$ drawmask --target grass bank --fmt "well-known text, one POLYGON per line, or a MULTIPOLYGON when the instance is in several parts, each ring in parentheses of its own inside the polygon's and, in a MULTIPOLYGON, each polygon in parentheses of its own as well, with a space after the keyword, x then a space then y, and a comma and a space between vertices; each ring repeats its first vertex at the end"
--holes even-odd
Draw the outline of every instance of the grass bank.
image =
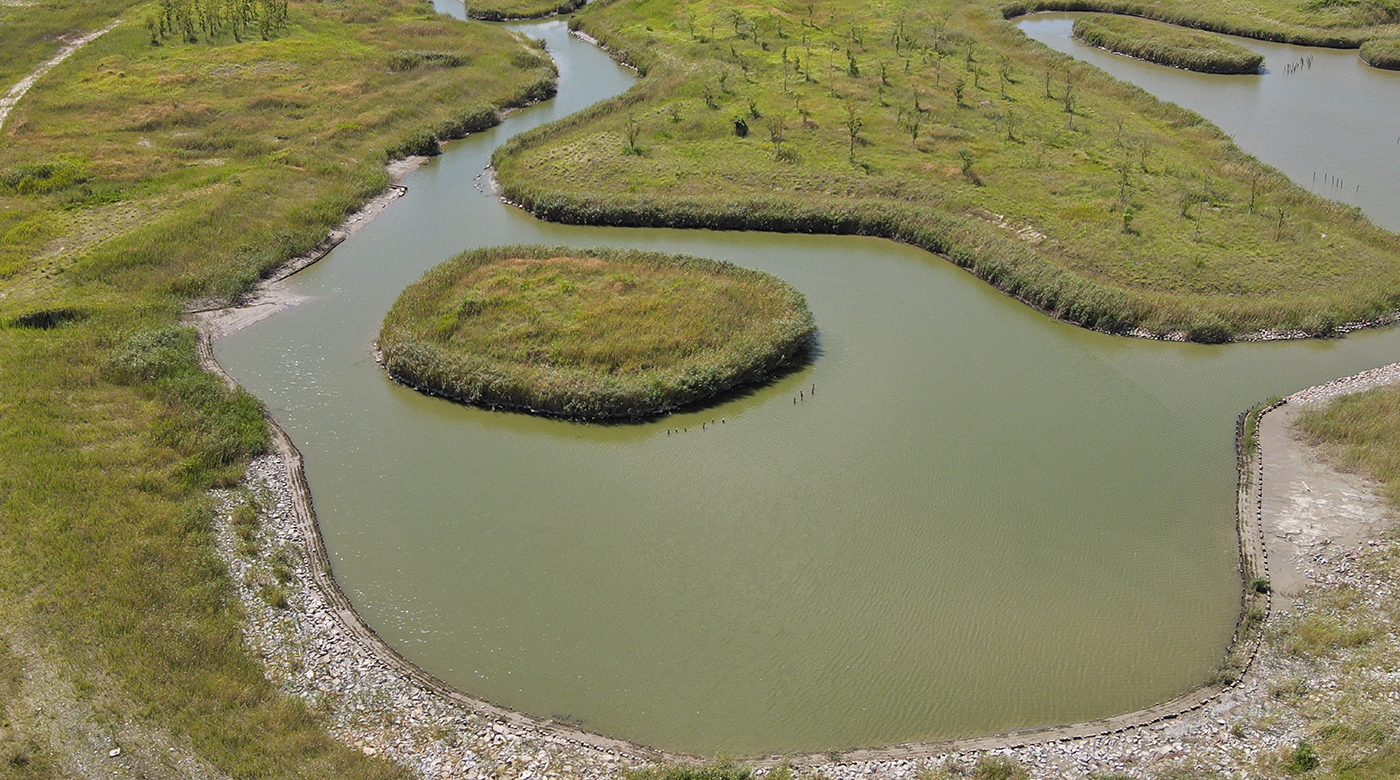
POLYGON ((1159 64, 1206 73, 1231 74, 1257 74, 1265 58, 1247 47, 1212 34, 1132 17, 1112 15, 1096 15, 1077 19, 1072 27, 1074 36, 1092 46, 1159 64))
POLYGON ((473 18, 491 21, 499 21, 517 19, 531 19, 570 13, 583 6, 588 0, 467 0, 467 14, 473 18))
POLYGON ((570 222, 868 234, 902 240, 945 255, 1004 290, 1058 317, 1108 331, 1180 332, 1208 342, 1272 328, 1325 336, 1343 322, 1380 316, 1400 306, 1400 238, 1374 226, 1354 209, 1315 197, 1248 155, 1199 117, 1024 38, 995 3, 897 3, 877 8, 848 0, 820 4, 744 2, 722 9, 704 2, 639 2, 590 4, 574 21, 645 76, 633 91, 607 104, 517 138, 494 158, 507 196, 548 219, 570 222))
POLYGON ((653 417, 742 386, 762 381, 806 358, 816 328, 802 294, 773 276, 719 261, 651 252, 516 246, 469 251, 431 270, 402 293, 386 317, 379 339, 384 366, 394 378, 419 389, 467 403, 582 419, 629 419, 653 417))
MULTIPOLYGON (((6 711, 0 765, 7 767, 97 766, 110 748, 123 747, 122 767, 135 774, 166 777, 168 762, 188 757, 208 773, 245 777, 404 777, 397 768, 339 745, 326 734, 316 713, 276 692, 242 644, 240 615, 211 541, 208 487, 236 483, 248 458, 267 447, 267 431, 258 402, 198 369, 194 331, 180 324, 182 307, 192 299, 235 299, 269 269, 315 245, 348 213, 385 186, 384 160, 408 139, 456 135, 502 106, 531 100, 552 91, 554 71, 542 54, 505 31, 439 18, 425 1, 292 3, 283 25, 237 40, 231 28, 152 40, 144 19, 157 9, 93 5, 91 14, 124 13, 129 21, 76 54, 41 80, 12 114, 0 138, 0 616, 0 670, 50 668, 64 686, 1 702, 6 711), (49 738, 71 728, 93 739, 62 745, 49 738), (132 739, 126 725, 166 739, 132 739), (31 700, 45 703, 42 714, 21 710, 31 700), (77 709, 90 713, 81 723, 63 720, 77 709)), ((7 52, 24 30, 0 26, 0 47, 7 52)))
POLYGON ((1400 39, 1391 39, 1381 40, 1369 40, 1361 46, 1359 54, 1362 60, 1372 67, 1391 70, 1400 70, 1400 39))

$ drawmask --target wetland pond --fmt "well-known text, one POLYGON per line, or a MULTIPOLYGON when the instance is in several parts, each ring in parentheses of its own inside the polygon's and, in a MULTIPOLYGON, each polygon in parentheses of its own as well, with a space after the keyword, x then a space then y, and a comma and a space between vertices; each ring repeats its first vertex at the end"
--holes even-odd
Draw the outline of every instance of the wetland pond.
MULTIPOLYGON (((217 357, 244 386, 260 397, 302 450, 336 576, 369 622, 407 657, 465 691, 532 714, 579 721, 587 728, 662 748, 733 755, 835 748, 954 737, 1113 715, 1170 698, 1202 681, 1220 660, 1233 629, 1239 597, 1234 526, 1234 420, 1256 401, 1400 359, 1400 329, 1363 332, 1340 340, 1215 346, 1154 342, 1102 335, 1050 320, 937 257, 891 242, 868 238, 564 226, 541 222, 490 197, 483 173, 493 149, 507 137, 627 89, 632 77, 600 51, 569 36, 562 20, 517 26, 546 40, 562 71, 559 98, 511 115, 502 126, 456 143, 407 179, 408 193, 367 228, 289 282, 305 303, 217 343, 217 357), (820 329, 820 354, 809 368, 713 408, 638 425, 586 425, 462 407, 394 385, 369 354, 382 317, 403 287, 462 249, 508 242, 631 247, 720 258, 775 274, 805 292, 820 329)), ((1271 77, 1205 77, 1145 65, 1180 80, 1250 78, 1265 93, 1271 77)), ((1356 175, 1367 198, 1379 167, 1369 161, 1356 175)), ((1351 179, 1341 162, 1307 164, 1351 179)), ((1395 209, 1372 216, 1396 228, 1395 209)), ((1255 152, 1297 177, 1289 163, 1255 152)))

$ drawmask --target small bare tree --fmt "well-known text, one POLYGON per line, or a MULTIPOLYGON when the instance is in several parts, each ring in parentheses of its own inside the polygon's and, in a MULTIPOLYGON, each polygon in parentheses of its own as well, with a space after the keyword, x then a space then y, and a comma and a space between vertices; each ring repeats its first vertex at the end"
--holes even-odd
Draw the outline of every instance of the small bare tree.
POLYGON ((628 145, 625 151, 629 154, 641 154, 641 150, 639 146, 639 140, 641 132, 641 125, 633 113, 629 113, 627 118, 626 127, 626 133, 628 140, 628 145))
POLYGON ((917 148, 917 143, 920 132, 922 117, 921 112, 916 110, 905 117, 904 122, 904 126, 911 136, 911 145, 917 148))
POLYGON ((782 145, 785 141, 786 121, 784 116, 780 113, 769 114, 765 124, 774 148, 775 159, 781 155, 782 145))
POLYGON ((846 128, 848 132, 849 144, 849 152, 850 160, 854 163, 854 148, 857 140, 863 127, 863 120, 859 115, 854 102, 848 102, 846 106, 847 113, 846 128))

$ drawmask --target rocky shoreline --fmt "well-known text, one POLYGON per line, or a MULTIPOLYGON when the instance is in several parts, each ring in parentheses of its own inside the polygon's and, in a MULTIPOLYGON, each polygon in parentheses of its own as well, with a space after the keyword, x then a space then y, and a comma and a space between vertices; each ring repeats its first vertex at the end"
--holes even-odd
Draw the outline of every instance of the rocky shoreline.
MULTIPOLYGON (((305 522, 299 521, 292 455, 284 450, 255 460, 241 489, 219 492, 218 545, 248 616, 244 639, 264 662, 268 678, 323 716, 330 732, 366 754, 399 763, 424 778, 611 778, 659 761, 694 760, 599 737, 601 745, 570 737, 570 726, 501 715, 502 711, 464 696, 446 697, 441 689, 405 673, 402 659, 387 658, 346 624, 359 618, 327 597, 313 573, 305 522), (259 509, 255 531, 235 529, 234 514, 251 499, 259 509)), ((1276 695, 1290 680, 1327 678, 1325 672, 1279 648, 1276 628, 1266 632, 1253 667, 1239 684, 1183 714, 1146 725, 1037 740, 1033 733, 891 748, 878 753, 898 756, 861 760, 861 751, 755 761, 760 776, 778 765, 789 764, 797 776, 842 780, 960 776, 988 757, 1006 757, 1024 766, 1032 778, 1082 778, 1100 774, 1149 778, 1167 771, 1189 770, 1229 777, 1256 777, 1261 767, 1275 766, 1308 735, 1308 723, 1295 703, 1276 695)), ((1369 574, 1356 564, 1359 555, 1386 552, 1392 542, 1373 538, 1337 545, 1325 530, 1291 542, 1292 563, 1313 587, 1373 587, 1369 574)), ((1296 405, 1400 380, 1399 363, 1304 390, 1288 399, 1296 405)), ((1311 608, 1306 595, 1275 611, 1270 626, 1304 617, 1311 608)), ((1279 484, 1269 489, 1286 493, 1297 486, 1279 484)))

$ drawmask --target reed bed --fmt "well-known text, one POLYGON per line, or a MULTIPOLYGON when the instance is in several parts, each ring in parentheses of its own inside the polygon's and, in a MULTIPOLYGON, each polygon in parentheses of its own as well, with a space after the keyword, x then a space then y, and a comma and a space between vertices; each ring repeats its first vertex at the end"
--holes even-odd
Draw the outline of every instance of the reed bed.
POLYGON ((395 379, 426 392, 470 404, 585 420, 650 418, 771 377, 805 360, 816 329, 802 293, 773 276, 715 260, 648 252, 532 246, 511 246, 469 251, 435 268, 403 292, 385 319, 378 341, 384 367, 395 379))
POLYGON ((1076 20, 1073 26, 1073 36, 1089 45, 1155 63, 1204 73, 1227 74, 1253 74, 1260 70, 1265 57, 1247 47, 1212 34, 1132 17, 1109 15, 1097 15, 1076 20))

